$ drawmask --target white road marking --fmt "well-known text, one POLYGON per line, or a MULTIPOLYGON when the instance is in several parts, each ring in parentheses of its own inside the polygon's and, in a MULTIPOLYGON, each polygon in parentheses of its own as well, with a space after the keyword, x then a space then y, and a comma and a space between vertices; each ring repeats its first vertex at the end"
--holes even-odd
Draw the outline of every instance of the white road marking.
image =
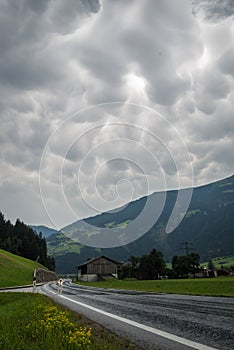
POLYGON ((61 298, 62 298, 79 305, 93 311, 111 318, 122 322, 154 334, 173 341, 190 347, 197 350, 219 350, 216 348, 210 347, 190 340, 180 337, 164 331, 136 322, 131 320, 105 311, 86 304, 80 302, 69 298, 63 295, 58 295, 58 293, 51 291, 47 288, 47 285, 45 285, 45 289, 49 292, 55 294, 61 298))

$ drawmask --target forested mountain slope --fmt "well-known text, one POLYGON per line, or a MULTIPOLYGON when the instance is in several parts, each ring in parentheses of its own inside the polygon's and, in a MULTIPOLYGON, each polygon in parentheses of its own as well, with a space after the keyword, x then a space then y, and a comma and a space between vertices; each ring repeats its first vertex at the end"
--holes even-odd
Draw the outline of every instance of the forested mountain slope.
MULTIPOLYGON (((194 189, 191 202, 184 218, 178 227, 171 233, 166 233, 165 228, 177 197, 177 191, 168 191, 166 194, 166 202, 162 213, 154 225, 145 235, 133 242, 124 246, 114 248, 98 249, 78 244, 69 239, 69 230, 77 230, 77 234, 82 229, 84 222, 80 221, 66 227, 62 231, 47 238, 49 252, 55 256, 56 264, 58 272, 75 272, 75 266, 83 262, 88 258, 97 256, 103 254, 120 261, 128 259, 130 255, 140 256, 147 253, 153 248, 161 251, 164 255, 165 260, 170 261, 173 255, 179 255, 185 252, 181 250, 185 247, 182 243, 187 241, 190 250, 199 253, 203 261, 208 260, 213 257, 229 255, 234 255, 234 176, 203 186, 194 189), (66 232, 65 236, 62 232, 66 232)), ((106 213, 83 220, 94 227, 96 233, 99 227, 116 226, 124 228, 130 222, 139 214, 144 207, 147 197, 131 202, 120 211, 106 213)))

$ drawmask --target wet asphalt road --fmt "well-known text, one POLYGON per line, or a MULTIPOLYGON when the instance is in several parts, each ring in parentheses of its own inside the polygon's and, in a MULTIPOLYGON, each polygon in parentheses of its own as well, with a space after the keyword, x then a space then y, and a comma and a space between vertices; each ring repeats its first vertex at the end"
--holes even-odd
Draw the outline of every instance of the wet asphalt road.
POLYGON ((62 295, 58 294, 56 284, 41 286, 43 292, 53 298, 57 301, 86 316, 90 319, 101 324, 117 334, 128 338, 145 349, 156 350, 174 350, 193 349, 208 350, 212 348, 222 350, 234 350, 234 298, 226 298, 191 296, 148 293, 129 291, 121 291, 100 289, 69 284, 63 284, 62 295), (130 320, 127 324, 122 318, 130 320), (115 318, 110 317, 109 313, 115 315, 115 318), (102 310, 101 314, 96 309, 102 310), (161 334, 160 331, 167 332, 161 334))

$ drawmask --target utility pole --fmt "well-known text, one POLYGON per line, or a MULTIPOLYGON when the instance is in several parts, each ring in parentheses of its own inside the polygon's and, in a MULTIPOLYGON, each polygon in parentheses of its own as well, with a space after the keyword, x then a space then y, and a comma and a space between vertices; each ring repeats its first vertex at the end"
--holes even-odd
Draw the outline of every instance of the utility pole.
POLYGON ((181 245, 185 246, 182 248, 181 249, 185 250, 187 257, 189 254, 189 250, 193 250, 192 249, 191 247, 188 247, 192 245, 192 242, 190 242, 184 241, 186 242, 182 242, 181 245))

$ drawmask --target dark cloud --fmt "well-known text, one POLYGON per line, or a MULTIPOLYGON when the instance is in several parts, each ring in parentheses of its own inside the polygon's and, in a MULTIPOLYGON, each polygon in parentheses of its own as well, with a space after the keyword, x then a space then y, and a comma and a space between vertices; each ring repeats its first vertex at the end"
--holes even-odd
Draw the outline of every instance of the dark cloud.
POLYGON ((70 34, 79 28, 91 13, 96 12, 100 9, 99 1, 89 1, 86 5, 80 1, 70 1, 69 5, 62 1, 35 1, 30 0, 17 2, 11 1, 7 2, 3 1, 0 4, 0 46, 1 50, 0 65, 0 71, 1 79, 4 84, 9 84, 20 89, 31 90, 40 86, 48 87, 49 80, 55 84, 66 78, 66 72, 62 68, 66 66, 66 56, 60 50, 59 44, 56 43, 60 35, 70 34))
POLYGON ((98 0, 81 0, 81 2, 86 8, 89 13, 95 13, 99 11, 101 7, 100 1, 98 0))
POLYGON ((234 15, 234 4, 233 0, 192 0, 193 6, 193 12, 194 14, 199 16, 199 15, 211 21, 216 21, 225 19, 229 17, 233 17, 234 15))
POLYGON ((45 12, 47 8, 49 5, 49 1, 47 0, 42 0, 38 1, 32 0, 25 0, 24 3, 24 8, 29 8, 33 11, 40 15, 44 12, 45 12))
POLYGON ((0 161, 1 171, 0 194, 7 217, 19 216, 27 222, 50 224, 44 211, 39 193, 38 178, 41 169, 42 197, 48 204, 54 223, 63 226, 78 218, 74 214, 78 207, 80 217, 121 205, 132 198, 137 198, 155 190, 187 186, 191 184, 188 155, 192 158, 196 185, 212 181, 228 175, 232 172, 234 82, 233 20, 233 1, 193 1, 193 16, 191 2, 184 0, 115 1, 81 0, 36 1, 30 0, 2 1, 0 3, 0 161), (27 186, 25 205, 18 205, 24 186, 27 186), (179 185, 177 176, 180 171, 181 176, 179 185), (38 212, 38 219, 31 208, 38 212))

